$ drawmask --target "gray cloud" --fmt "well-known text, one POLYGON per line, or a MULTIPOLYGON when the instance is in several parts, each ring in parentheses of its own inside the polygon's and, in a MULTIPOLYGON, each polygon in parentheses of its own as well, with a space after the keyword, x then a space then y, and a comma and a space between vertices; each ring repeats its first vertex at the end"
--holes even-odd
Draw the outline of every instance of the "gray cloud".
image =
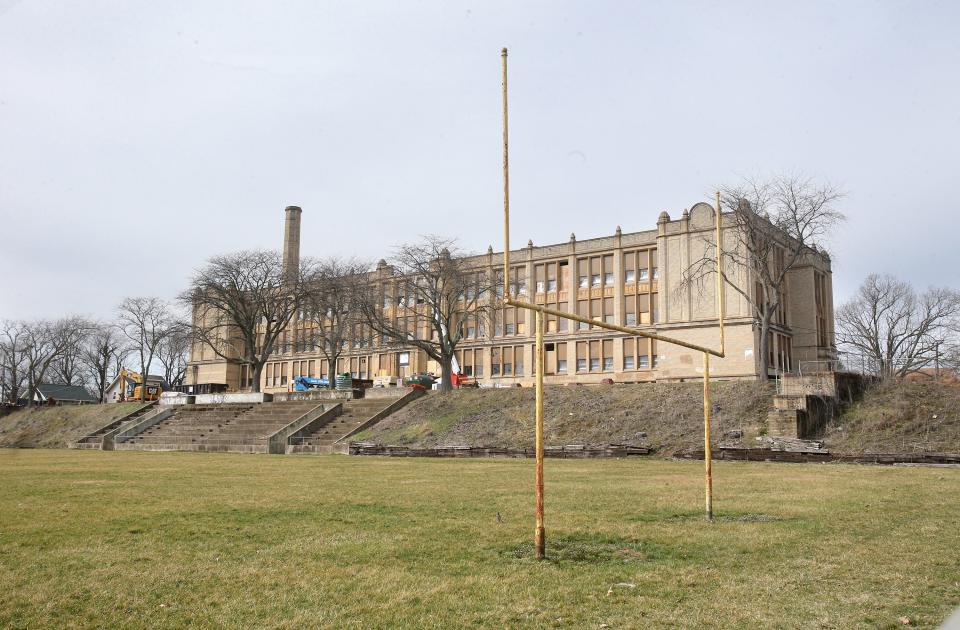
POLYGON ((955 188, 960 120, 960 42, 953 31, 960 14, 955 4, 833 3, 712 5, 708 4, 446 3, 82 3, 0 3, 0 264, 12 288, 0 293, 0 317, 55 316, 69 311, 107 315, 123 296, 147 292, 172 297, 185 286, 190 270, 215 253, 250 247, 280 247, 284 206, 302 205, 304 254, 351 253, 376 261, 392 246, 428 230, 457 236, 469 250, 500 243, 499 47, 511 47, 511 175, 514 239, 542 244, 611 233, 652 228, 661 209, 675 214, 706 196, 712 186, 748 174, 798 171, 835 181, 849 191, 843 207, 850 219, 834 240, 837 298, 843 298, 871 271, 892 272, 919 285, 954 283, 959 258, 953 236, 960 227, 955 188), (151 270, 143 290, 134 274, 141 264, 151 270))

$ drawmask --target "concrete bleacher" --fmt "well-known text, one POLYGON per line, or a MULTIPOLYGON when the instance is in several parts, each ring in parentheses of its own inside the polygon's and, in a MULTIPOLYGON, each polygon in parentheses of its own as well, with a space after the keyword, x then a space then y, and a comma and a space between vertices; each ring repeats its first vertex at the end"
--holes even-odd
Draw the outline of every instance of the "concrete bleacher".
POLYGON ((343 402, 342 411, 338 417, 307 435, 291 438, 289 452, 296 453, 326 454, 332 452, 336 443, 378 414, 384 411, 388 407, 395 404, 401 397, 397 396, 393 398, 388 397, 356 399, 343 402))
POLYGON ((116 450, 168 450, 209 451, 265 453, 269 451, 269 436, 323 404, 318 401, 294 401, 271 403, 196 405, 185 405, 175 408, 171 416, 137 434, 117 443, 116 450))

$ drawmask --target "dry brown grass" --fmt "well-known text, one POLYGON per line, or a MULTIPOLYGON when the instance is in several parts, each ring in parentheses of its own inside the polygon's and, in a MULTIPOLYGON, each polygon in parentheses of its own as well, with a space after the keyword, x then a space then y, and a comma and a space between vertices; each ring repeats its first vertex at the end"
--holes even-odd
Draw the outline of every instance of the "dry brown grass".
POLYGON ((0 419, 0 447, 35 448, 65 448, 68 444, 137 409, 140 402, 112 404, 50 407, 42 406, 19 410, 0 419))
POLYGON ((854 405, 827 427, 825 438, 828 447, 836 452, 853 453, 877 452, 884 453, 897 452, 901 453, 928 452, 960 453, 960 385, 927 382, 895 382, 878 385, 868 390, 862 401, 854 405))
MULTIPOLYGON (((652 445, 664 454, 701 445, 703 424, 702 387, 700 383, 592 386, 552 386, 545 389, 545 440, 548 445, 618 443, 652 445)), ((460 390, 447 395, 434 393, 413 403, 354 439, 386 444, 429 446, 467 445, 471 446, 532 447, 534 392, 529 388, 460 390)), ((723 382, 713 384, 713 401, 716 405, 715 428, 719 436, 731 429, 743 430, 749 437, 763 430, 771 403, 772 388, 749 382, 723 382)))

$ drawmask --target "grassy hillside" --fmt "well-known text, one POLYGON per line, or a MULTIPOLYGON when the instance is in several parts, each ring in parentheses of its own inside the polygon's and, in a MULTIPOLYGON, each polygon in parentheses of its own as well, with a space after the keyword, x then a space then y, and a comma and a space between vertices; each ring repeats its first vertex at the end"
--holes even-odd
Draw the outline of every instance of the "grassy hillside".
POLYGON ((825 437, 826 444, 832 451, 850 453, 879 452, 941 452, 960 453, 960 385, 929 382, 914 383, 896 383, 879 385, 869 390, 861 401, 851 407, 828 427, 825 437))
MULTIPOLYGON (((594 386, 552 386, 545 389, 545 441, 547 445, 624 443, 651 445, 668 454, 680 449, 701 445, 703 424, 702 387, 700 383, 594 386)), ((534 436, 533 425, 534 391, 530 388, 459 390, 446 395, 433 393, 414 402, 374 427, 358 435, 355 440, 397 445, 436 446, 461 445, 515 447, 532 446, 534 436)), ((771 388, 748 382, 726 382, 713 384, 712 398, 718 412, 714 426, 718 439, 728 430, 742 430, 748 441, 764 430, 773 392, 771 388)))
POLYGON ((0 419, 0 447, 57 448, 64 448, 70 443, 137 409, 140 403, 133 403, 47 407, 37 407, 19 410, 0 419))

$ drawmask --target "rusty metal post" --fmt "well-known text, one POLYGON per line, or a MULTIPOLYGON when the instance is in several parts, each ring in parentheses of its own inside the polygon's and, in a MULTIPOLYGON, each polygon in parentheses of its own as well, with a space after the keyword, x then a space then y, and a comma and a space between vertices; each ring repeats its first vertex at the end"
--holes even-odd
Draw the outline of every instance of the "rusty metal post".
POLYGON ((509 299, 511 295, 509 288, 509 274, 510 270, 509 255, 510 246, 509 233, 509 170, 508 147, 508 102, 507 79, 507 48, 503 47, 501 52, 502 58, 502 110, 503 132, 503 190, 504 212, 504 241, 503 264, 503 279, 504 297, 509 299))
POLYGON ((536 366, 535 421, 535 455, 536 461, 535 484, 536 488, 535 493, 535 551, 537 560, 544 559, 545 555, 544 518, 544 478, 543 471, 544 449, 543 410, 543 376, 545 364, 544 353, 543 331, 544 327, 543 323, 544 317, 542 312, 538 310, 535 314, 536 340, 535 360, 536 366))
POLYGON ((712 474, 711 424, 711 409, 709 379, 710 379, 709 368, 709 353, 703 352, 703 395, 704 429, 705 485, 705 496, 706 518, 709 522, 713 520, 712 474))
POLYGON ((715 220, 716 224, 715 233, 716 243, 716 270, 717 284, 716 294, 719 329, 720 345, 720 356, 722 357, 725 353, 724 313, 725 297, 725 284, 723 272, 722 254, 721 209, 720 192, 716 191, 716 198, 715 220))

